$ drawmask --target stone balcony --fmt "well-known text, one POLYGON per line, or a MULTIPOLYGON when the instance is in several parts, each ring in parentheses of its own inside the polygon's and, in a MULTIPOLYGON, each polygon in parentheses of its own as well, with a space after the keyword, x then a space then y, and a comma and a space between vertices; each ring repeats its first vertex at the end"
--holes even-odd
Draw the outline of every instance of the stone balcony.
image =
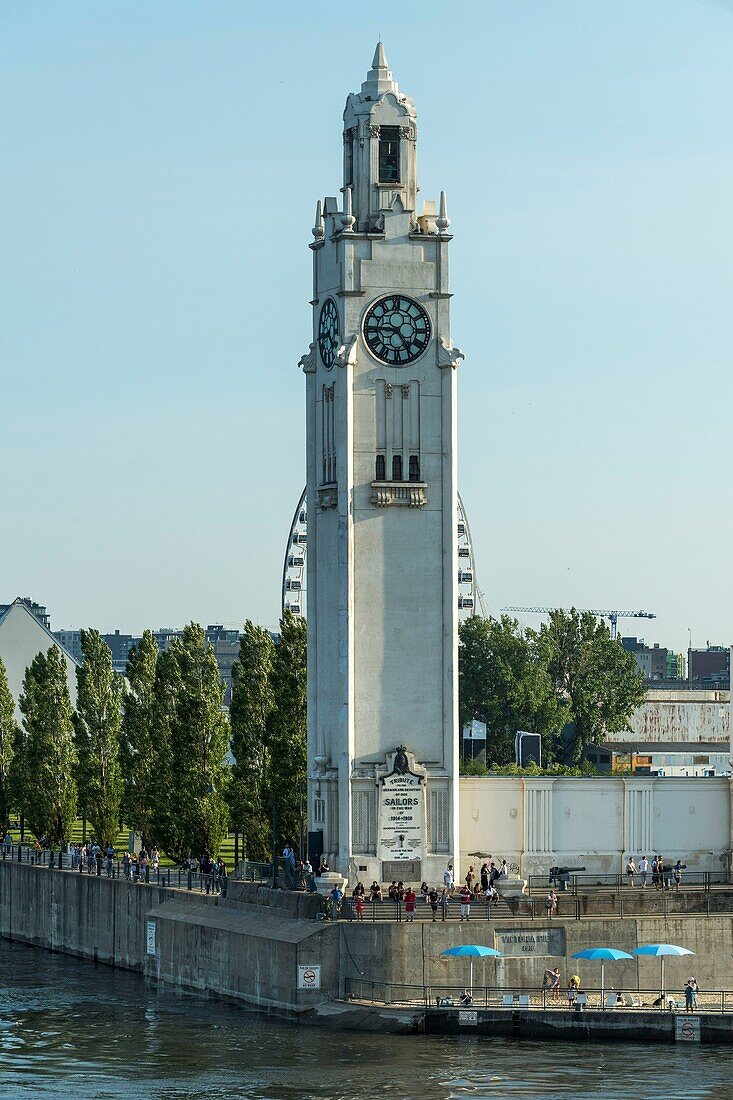
POLYGON ((423 507, 427 502, 427 486, 425 482, 372 481, 371 486, 372 491, 371 502, 378 507, 399 506, 418 508, 423 507))

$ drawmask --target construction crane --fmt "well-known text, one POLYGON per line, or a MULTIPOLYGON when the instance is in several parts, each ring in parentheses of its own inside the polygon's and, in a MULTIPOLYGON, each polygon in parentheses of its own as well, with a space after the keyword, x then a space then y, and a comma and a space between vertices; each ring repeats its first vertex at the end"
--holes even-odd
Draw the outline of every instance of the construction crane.
MULTIPOLYGON (((641 610, 637 611, 583 609, 576 609, 582 613, 590 613, 600 618, 608 619, 611 626, 611 639, 617 639, 617 624, 619 618, 641 618, 652 619, 656 618, 656 614, 641 610)), ((558 609, 547 607, 503 607, 501 612, 532 613, 546 614, 558 609)))

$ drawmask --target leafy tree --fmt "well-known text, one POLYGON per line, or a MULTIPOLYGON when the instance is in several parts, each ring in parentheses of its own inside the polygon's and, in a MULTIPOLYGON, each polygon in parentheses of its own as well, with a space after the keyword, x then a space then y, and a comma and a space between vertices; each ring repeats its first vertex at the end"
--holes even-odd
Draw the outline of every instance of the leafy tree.
POLYGON ((487 724, 487 759, 493 764, 504 765, 513 761, 516 731, 521 730, 540 734, 543 742, 543 758, 549 762, 554 758, 556 737, 568 720, 568 709, 554 692, 552 680, 539 657, 535 640, 521 631, 516 620, 505 615, 498 619, 473 616, 461 624, 459 632, 459 706, 461 727, 476 718, 487 724))
POLYGON ((307 627, 305 621, 287 610, 280 624, 280 637, 275 649, 272 676, 274 706, 267 721, 267 743, 269 758, 267 774, 267 806, 274 825, 275 846, 279 852, 286 842, 298 848, 306 828, 307 784, 307 627))
POLYGON ((272 679, 275 656, 275 645, 269 632, 248 620, 245 624, 240 643, 239 654, 232 668, 233 691, 230 712, 232 753, 235 759, 229 790, 230 818, 235 827, 241 829, 249 858, 260 860, 268 858, 270 846, 270 829, 267 817, 266 795, 270 758, 268 750, 268 723, 275 704, 272 679))
POLYGON ((154 842, 154 823, 157 794, 160 786, 159 767, 160 747, 155 736, 156 706, 156 677, 158 658, 158 646, 151 631, 145 631, 138 645, 130 650, 126 670, 128 688, 124 701, 124 711, 121 736, 121 761, 125 783, 122 809, 124 821, 135 832, 141 834, 143 845, 149 848, 154 842))
POLYGON ((11 805, 10 787, 9 780, 15 749, 17 730, 14 714, 15 710, 15 703, 9 689, 5 665, 0 658, 0 827, 5 828, 8 824, 11 805))
POLYGON ((114 844, 119 827, 123 784, 120 763, 120 741, 122 680, 113 670, 111 651, 97 630, 81 630, 81 645, 84 661, 77 671, 77 706, 74 718, 78 762, 77 777, 79 800, 92 825, 97 840, 101 845, 114 844))
POLYGON ((191 854, 216 853, 225 834, 228 820, 227 804, 229 725, 222 707, 224 689, 215 655, 202 627, 192 623, 185 627, 181 637, 174 639, 168 651, 159 658, 156 682, 156 712, 155 729, 161 740, 161 761, 165 767, 161 774, 160 794, 167 800, 164 807, 159 801, 156 815, 160 823, 164 848, 176 858, 182 859, 191 854))
POLYGON ((68 688, 66 663, 58 647, 51 647, 46 654, 38 653, 25 673, 19 704, 23 717, 23 730, 16 742, 16 752, 14 789, 17 793, 17 808, 24 814, 36 836, 46 835, 53 844, 60 844, 69 837, 71 827, 76 815, 76 783, 74 777, 76 762, 72 707, 68 688))
POLYGON ((644 701, 643 676, 632 655, 624 649, 619 641, 611 639, 608 627, 589 612, 554 610, 538 632, 529 632, 535 641, 540 659, 551 677, 557 697, 568 706, 573 724, 572 738, 568 754, 573 763, 580 763, 586 746, 600 743, 608 733, 619 732, 628 728, 628 720, 633 710, 644 701))

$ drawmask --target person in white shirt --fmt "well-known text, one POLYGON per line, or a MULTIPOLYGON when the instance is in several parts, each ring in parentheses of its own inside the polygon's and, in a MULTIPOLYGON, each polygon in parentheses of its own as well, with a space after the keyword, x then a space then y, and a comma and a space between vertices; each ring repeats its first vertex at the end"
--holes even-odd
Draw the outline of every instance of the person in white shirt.
POLYGON ((645 888, 649 869, 649 863, 647 857, 644 855, 639 862, 638 869, 641 876, 642 888, 645 888))
POLYGON ((454 882, 453 864, 449 864, 444 873, 444 886, 450 897, 453 896, 455 887, 454 882))

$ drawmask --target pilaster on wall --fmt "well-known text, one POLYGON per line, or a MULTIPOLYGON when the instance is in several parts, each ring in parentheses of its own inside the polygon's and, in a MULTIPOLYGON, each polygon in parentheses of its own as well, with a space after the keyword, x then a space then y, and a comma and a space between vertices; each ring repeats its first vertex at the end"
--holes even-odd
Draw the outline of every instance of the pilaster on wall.
POLYGON ((631 855, 637 859, 643 855, 652 856, 654 847, 653 838, 654 808, 654 779, 625 779, 624 784, 624 834, 623 839, 624 859, 631 855))
POLYGON ((523 780, 524 802, 524 849, 522 875, 546 873, 555 861, 553 834, 553 779, 523 780))

